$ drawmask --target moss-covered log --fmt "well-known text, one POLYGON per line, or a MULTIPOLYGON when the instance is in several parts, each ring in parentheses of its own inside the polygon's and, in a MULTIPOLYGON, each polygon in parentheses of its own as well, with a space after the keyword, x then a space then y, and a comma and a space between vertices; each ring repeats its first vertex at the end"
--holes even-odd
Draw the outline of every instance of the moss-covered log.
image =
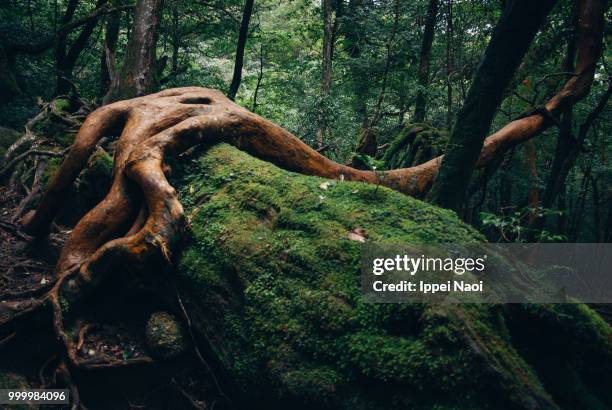
POLYGON ((442 154, 448 141, 448 131, 436 128, 426 123, 417 123, 413 124, 407 124, 398 130, 392 139, 389 146, 385 151, 382 160, 386 169, 392 169, 405 168, 420 165, 442 154))
POLYGON ((191 225, 192 237, 179 262, 179 288, 197 334, 207 342, 210 356, 217 364, 236 397, 268 407, 281 404, 302 408, 372 409, 413 408, 606 408, 612 405, 606 377, 612 370, 612 329, 585 305, 438 306, 405 304, 366 304, 360 296, 360 260, 363 239, 384 243, 425 243, 481 240, 479 234, 459 221, 453 214, 376 185, 326 180, 287 172, 226 145, 218 145, 192 161, 175 164, 175 184, 191 225))

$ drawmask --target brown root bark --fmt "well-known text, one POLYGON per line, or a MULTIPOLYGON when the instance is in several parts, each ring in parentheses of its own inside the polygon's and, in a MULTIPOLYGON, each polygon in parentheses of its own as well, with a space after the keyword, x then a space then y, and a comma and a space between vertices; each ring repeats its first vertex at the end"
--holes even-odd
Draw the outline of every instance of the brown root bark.
MULTIPOLYGON (((195 146, 208 146, 221 142, 227 142, 259 158, 267 160, 284 169, 316 176, 380 184, 412 196, 421 196, 427 191, 436 175, 441 161, 441 156, 414 167, 387 171, 383 173, 359 170, 331 161, 282 128, 237 105, 219 91, 194 87, 165 90, 159 93, 107 105, 90 114, 81 128, 69 153, 44 194, 38 209, 26 215, 22 221, 22 229, 31 235, 42 236, 47 232, 72 183, 86 163, 101 138, 120 133, 115 152, 114 179, 108 195, 78 223, 63 247, 56 267, 57 281, 47 296, 53 308, 55 330, 66 346, 71 364, 82 367, 102 367, 148 362, 146 357, 109 363, 82 359, 78 354, 79 336, 87 331, 67 332, 62 304, 79 302, 107 275, 128 275, 151 268, 171 264, 175 251, 188 228, 176 191, 166 179, 167 158, 174 157, 195 146)), ((538 112, 512 122, 486 139, 478 164, 484 166, 510 148, 535 136, 554 123, 547 117, 556 115, 564 104, 582 99, 589 90, 601 46, 601 0, 582 1, 581 31, 577 73, 546 105, 546 113, 538 112)), ((4 307, 18 310, 18 306, 4 307)))

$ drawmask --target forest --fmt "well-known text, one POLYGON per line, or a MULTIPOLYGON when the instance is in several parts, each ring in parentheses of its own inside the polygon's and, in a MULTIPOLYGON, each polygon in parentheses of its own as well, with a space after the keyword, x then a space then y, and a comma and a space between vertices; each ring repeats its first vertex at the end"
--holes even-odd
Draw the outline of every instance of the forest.
MULTIPOLYGON (((612 409, 612 305, 572 303, 474 304, 366 303, 360 281, 364 249, 368 245, 471 243, 566 243, 604 244, 612 242, 612 123, 611 10, 604 0, 0 0, 0 389, 69 389, 71 409, 276 409, 612 409)), ((40 408, 26 402, 13 408, 40 408)))

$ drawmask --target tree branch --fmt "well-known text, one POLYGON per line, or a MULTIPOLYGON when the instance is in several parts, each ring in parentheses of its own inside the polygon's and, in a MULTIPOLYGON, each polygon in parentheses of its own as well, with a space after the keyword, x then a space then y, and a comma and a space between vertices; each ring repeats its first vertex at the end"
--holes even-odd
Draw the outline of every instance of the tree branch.
POLYGON ((33 55, 42 53, 54 45, 59 39, 67 34, 71 31, 96 19, 104 15, 115 12, 134 8, 134 5, 129 5, 114 7, 112 8, 107 5, 95 9, 87 15, 64 25, 59 29, 55 35, 52 35, 45 39, 34 44, 10 43, 6 44, 8 51, 18 54, 20 53, 33 55))

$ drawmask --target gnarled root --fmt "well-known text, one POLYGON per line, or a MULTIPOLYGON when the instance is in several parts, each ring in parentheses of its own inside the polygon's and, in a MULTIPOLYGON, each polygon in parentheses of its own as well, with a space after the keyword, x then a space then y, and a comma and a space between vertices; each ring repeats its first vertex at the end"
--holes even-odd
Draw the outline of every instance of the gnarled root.
POLYGON ((81 219, 64 245, 57 264, 57 281, 48 296, 53 309, 55 330, 65 344, 72 364, 83 367, 96 367, 108 365, 79 357, 77 337, 65 328, 65 309, 78 302, 110 273, 129 273, 170 264, 175 250, 186 231, 186 222, 176 192, 166 178, 166 156, 175 156, 196 145, 207 146, 222 141, 228 142, 257 156, 265 158, 282 167, 307 174, 384 184, 398 188, 403 184, 399 178, 386 178, 379 180, 379 176, 371 172, 356 170, 333 162, 320 155, 285 130, 238 106, 217 91, 199 88, 179 88, 106 106, 91 114, 83 125, 70 152, 47 189, 37 210, 26 215, 22 221, 23 230, 33 235, 46 234, 67 190, 85 165, 99 139, 122 130, 116 146, 113 183, 105 199, 81 219))

